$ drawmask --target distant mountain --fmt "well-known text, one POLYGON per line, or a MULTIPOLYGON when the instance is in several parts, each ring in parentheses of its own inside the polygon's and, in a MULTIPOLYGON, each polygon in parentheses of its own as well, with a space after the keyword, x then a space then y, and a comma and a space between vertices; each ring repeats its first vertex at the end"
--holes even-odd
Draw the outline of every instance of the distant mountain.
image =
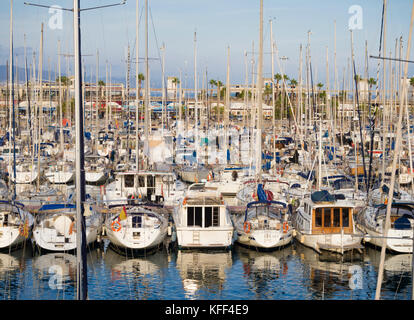
MULTIPOLYGON (((6 65, 0 65, 0 83, 4 83, 8 80, 9 71, 6 65)), ((17 68, 17 73, 14 74, 15 80, 21 83, 25 81, 25 69, 20 67, 17 68)), ((125 84, 125 77, 120 77, 112 76, 112 83, 121 83, 125 84)), ((152 79, 151 84, 153 88, 161 87, 161 81, 157 79, 152 79)), ((44 70, 42 75, 43 81, 49 81, 49 72, 44 70)), ((55 81, 58 77, 58 73, 51 71, 50 76, 51 81, 55 81)), ((130 88, 135 88, 135 77, 134 75, 130 77, 130 88)), ((90 81, 89 75, 86 75, 86 82, 90 81)), ((28 69, 28 73, 29 79, 31 78, 30 69, 28 69)), ((105 77, 100 76, 99 78, 105 82, 105 77)), ((93 75, 92 82, 95 83, 96 79, 93 75)), ((65 76, 65 73, 62 72, 62 76, 65 76)))
MULTIPOLYGON (((26 77, 25 74, 25 69, 23 68, 18 67, 17 70, 17 74, 15 70, 14 77, 16 82, 17 80, 19 83, 24 82, 26 77)), ((0 82, 6 82, 9 76, 9 71, 6 65, 0 65, 0 82)), ((42 77, 44 81, 48 81, 49 79, 49 72, 47 71, 43 71, 42 77)), ((52 71, 50 73, 50 77, 52 81, 56 79, 57 77, 56 73, 52 71)), ((28 75, 29 79, 31 78, 30 71, 30 69, 28 69, 28 75)))

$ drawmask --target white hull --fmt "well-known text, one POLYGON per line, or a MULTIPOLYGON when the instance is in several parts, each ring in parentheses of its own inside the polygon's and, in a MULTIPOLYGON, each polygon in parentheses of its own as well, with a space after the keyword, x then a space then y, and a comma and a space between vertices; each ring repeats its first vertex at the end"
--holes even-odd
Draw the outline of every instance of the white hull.
POLYGON ((177 234, 177 238, 179 247, 184 248, 226 248, 231 246, 233 241, 233 227, 212 227, 208 228, 186 227, 176 227, 177 234))
POLYGON ((313 249, 319 253, 321 253, 322 250, 337 253, 343 254, 348 251, 353 250, 358 250, 362 248, 361 242, 362 238, 361 235, 345 234, 308 234, 304 233, 299 230, 295 230, 295 238, 302 244, 313 249))
POLYGON ((119 221, 120 214, 110 217, 105 223, 105 228, 107 236, 113 246, 122 251, 122 249, 128 249, 137 250, 150 249, 159 246, 164 240, 167 234, 168 222, 162 215, 142 207, 126 207, 126 219, 119 221))
POLYGON ((252 230, 251 232, 247 233, 243 231, 237 230, 237 242, 241 244, 246 246, 250 246, 265 249, 271 249, 285 246, 290 244, 293 238, 291 230, 285 233, 281 230, 252 230))
MULTIPOLYGON (((49 251, 53 251, 58 252, 74 250, 77 248, 76 239, 76 234, 74 231, 71 235, 63 236, 58 236, 57 231, 54 229, 49 228, 35 227, 33 234, 33 238, 36 244, 42 249, 49 251)), ((86 241, 87 245, 89 245, 96 241, 98 236, 100 232, 100 228, 96 227, 87 227, 86 232, 86 241)))
POLYGON ((74 176, 74 172, 48 172, 46 175, 47 178, 50 183, 55 184, 66 184, 72 181, 73 181, 74 176))
POLYGON ((113 245, 121 249, 130 249, 137 250, 150 249, 160 245, 163 241, 167 233, 167 224, 158 229, 150 228, 129 228, 128 230, 122 229, 117 232, 112 230, 110 227, 106 229, 107 236, 111 243, 113 245), (133 234, 136 233, 140 233, 140 239, 134 239, 133 234))
MULTIPOLYGON (((399 253, 412 253, 413 241, 409 238, 412 238, 413 232, 411 229, 407 230, 402 230, 388 229, 388 238, 386 242, 386 249, 399 253)), ((366 242, 378 247, 382 247, 383 243, 383 234, 377 231, 368 228, 362 225, 357 224, 357 228, 367 235, 362 239, 366 242)))
POLYGON ((106 172, 91 172, 85 171, 85 179, 87 183, 92 183, 96 184, 105 182, 105 181, 107 177, 105 173, 106 172))
POLYGON ((17 247, 23 244, 26 240, 25 236, 20 235, 19 228, 17 227, 11 227, 7 226, 9 227, 0 227, 0 249, 2 249, 10 247, 17 247))

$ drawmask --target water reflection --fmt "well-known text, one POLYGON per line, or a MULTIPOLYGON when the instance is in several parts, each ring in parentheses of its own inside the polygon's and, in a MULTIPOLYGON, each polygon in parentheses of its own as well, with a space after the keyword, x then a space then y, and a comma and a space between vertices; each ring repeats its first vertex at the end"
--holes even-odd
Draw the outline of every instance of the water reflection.
MULTIPOLYGON (((109 288, 114 296, 109 299, 161 299, 167 297, 163 297, 163 285, 162 280, 164 279, 165 271, 168 267, 168 257, 166 253, 161 251, 132 258, 121 255, 111 250, 107 250, 103 255, 103 262, 105 266, 110 272, 109 280, 110 280, 109 288)), ((107 288, 103 288, 104 293, 108 291, 107 288)))
POLYGON ((177 254, 176 264, 181 278, 184 290, 185 299, 198 299, 206 290, 207 294, 220 295, 223 289, 223 286, 226 280, 226 271, 232 267, 232 258, 231 251, 203 251, 179 250, 177 254))
POLYGON ((75 255, 62 252, 56 252, 52 253, 44 254, 34 257, 33 262, 33 270, 35 278, 39 280, 39 285, 38 292, 42 295, 46 295, 41 299, 73 299, 75 295, 76 285, 76 257, 75 255))
MULTIPOLYGON (((392 254, 386 253, 384 264, 384 281, 382 289, 382 298, 393 299, 397 298, 400 299, 410 299, 411 295, 411 288, 412 254, 392 254)), ((379 268, 381 255, 381 251, 367 246, 366 251, 367 259, 377 272, 379 268)))
POLYGON ((335 254, 327 252, 320 254, 310 248, 298 244, 295 248, 296 253, 305 267, 304 270, 304 276, 307 280, 307 284, 309 292, 309 299, 352 299, 352 290, 363 283, 350 283, 351 278, 354 274, 355 268, 362 271, 363 255, 350 252, 343 255, 335 254))
POLYGON ((18 299, 19 295, 19 290, 22 286, 22 279, 25 269, 25 262, 23 254, 25 251, 19 250, 13 252, 10 254, 4 253, 0 253, 0 299, 5 300, 7 299, 10 300, 18 299))

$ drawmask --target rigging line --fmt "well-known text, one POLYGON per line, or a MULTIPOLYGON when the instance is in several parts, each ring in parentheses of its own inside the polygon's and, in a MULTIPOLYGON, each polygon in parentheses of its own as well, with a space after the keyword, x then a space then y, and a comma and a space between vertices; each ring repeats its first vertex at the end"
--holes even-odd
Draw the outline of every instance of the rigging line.
MULTIPOLYGON (((132 57, 136 56, 135 55, 134 52, 135 54, 137 39, 137 35, 135 35, 134 41, 134 45, 132 49, 130 62, 133 63, 133 61, 136 59, 132 57)), ((138 27, 140 26, 142 18, 143 10, 144 12, 144 7, 142 7, 140 17, 139 15, 138 27)))
MULTIPOLYGON (((360 138, 361 142, 363 165, 365 184, 368 191, 368 184, 366 170, 365 163, 365 159, 364 142, 362 134, 362 127, 360 110, 358 88, 358 83, 356 79, 356 71, 354 57, 352 57, 353 69, 354 73, 355 89, 355 93, 357 108, 359 124, 360 138)), ((358 163, 357 166, 358 168, 358 163)))
POLYGON ((160 49, 159 46, 158 41, 155 30, 154 23, 151 10, 151 7, 149 7, 149 11, 152 25, 155 39, 156 43, 157 50, 158 56, 159 61, 160 59, 160 64, 162 68, 162 61, 160 53, 160 49))

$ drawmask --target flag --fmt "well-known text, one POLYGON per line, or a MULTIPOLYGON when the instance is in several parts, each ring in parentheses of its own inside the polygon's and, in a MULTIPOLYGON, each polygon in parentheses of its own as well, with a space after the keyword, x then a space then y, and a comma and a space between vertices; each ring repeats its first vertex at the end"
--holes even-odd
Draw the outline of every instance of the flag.
POLYGON ((123 206, 123 208, 119 216, 119 220, 121 221, 126 219, 127 218, 127 214, 125 206, 123 206))

